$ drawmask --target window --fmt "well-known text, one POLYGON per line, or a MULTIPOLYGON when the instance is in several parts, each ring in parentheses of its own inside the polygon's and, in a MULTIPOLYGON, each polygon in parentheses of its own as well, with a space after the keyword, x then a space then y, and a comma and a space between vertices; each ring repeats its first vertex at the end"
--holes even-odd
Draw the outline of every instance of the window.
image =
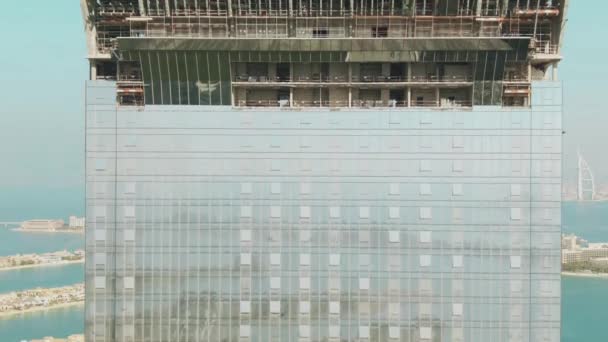
POLYGON ((249 325, 241 325, 240 328, 240 337, 249 337, 251 329, 249 325))
POLYGON ((419 260, 420 266, 423 267, 430 267, 432 259, 430 255, 420 255, 419 260))
POLYGON ((340 314, 340 303, 338 302, 330 302, 329 305, 329 310, 330 314, 340 314))
POLYGON ((241 218, 248 218, 252 217, 252 210, 251 206, 241 206, 241 215, 240 213, 241 218))
POLYGON ((370 211, 369 207, 360 207, 359 210, 359 217, 362 219, 368 219, 370 215, 370 211))
POLYGON ((127 206, 125 207, 124 208, 124 214, 126 218, 135 218, 135 207, 131 206, 127 206))
POLYGON ((136 192, 136 183, 132 182, 129 182, 125 184, 125 188, 124 193, 127 194, 135 194, 136 192))
POLYGON ((392 317, 399 318, 400 314, 400 304, 398 303, 389 303, 389 313, 392 317))
POLYGON ((419 163, 419 171, 422 172, 427 172, 432 171, 431 164, 432 163, 428 160, 421 160, 419 163))
POLYGON ((391 326, 389 328, 389 338, 394 339, 399 339, 401 335, 401 331, 399 327, 391 326))
POLYGON ((461 196, 463 193, 463 185, 461 184, 453 184, 452 187, 452 194, 455 196, 461 196))
POLYGON ((511 268, 516 269, 517 269, 521 268, 522 260, 521 261, 521 256, 511 256, 510 258, 510 262, 511 268))
POLYGON ((243 265, 251 265, 251 254, 249 253, 241 253, 240 258, 240 264, 243 265))
POLYGON ((311 235, 310 231, 306 230, 301 230, 300 233, 300 241, 303 242, 309 242, 311 239, 311 235))
POLYGON ((419 241, 422 243, 430 243, 431 241, 432 232, 428 231, 421 231, 419 235, 419 241))
POLYGON ((281 164, 280 160, 272 160, 271 163, 271 171, 280 171, 281 169, 281 164))
POLYGON ((300 289, 306 290, 310 289, 310 278, 308 277, 301 277, 299 280, 299 285, 300 289))
POLYGON ((340 264, 340 254, 330 254, 329 259, 329 264, 332 266, 339 266, 340 264))
POLYGON ((278 277, 271 277, 270 280, 270 285, 271 289, 280 289, 281 287, 281 279, 278 277))
POLYGON ((454 136, 452 140, 452 144, 453 148, 463 148, 464 146, 464 137, 462 136, 454 136))
POLYGON ((240 233, 240 238, 242 242, 247 242, 251 241, 252 233, 252 231, 250 230, 241 230, 240 233))
POLYGON ((463 342, 464 340, 464 333, 463 328, 459 327, 455 327, 453 328, 452 329, 452 341, 455 342, 463 342))
POLYGON ((462 268, 463 266, 463 256, 461 255, 456 255, 452 257, 453 263, 453 267, 456 268, 462 268))
POLYGON ((106 160, 104 159, 96 159, 95 162, 95 170, 98 171, 105 171, 106 167, 106 160))
POLYGON ((368 231, 359 231, 359 242, 366 243, 370 241, 370 232, 368 231))
POLYGON ((281 265, 281 255, 278 253, 274 253, 270 254, 270 264, 274 266, 278 266, 281 265))
POLYGON ((424 339, 427 340, 432 338, 432 331, 431 327, 420 327, 420 339, 424 339))
POLYGON ((124 241, 129 242, 131 242, 135 240, 135 231, 132 229, 126 229, 124 232, 124 241))
POLYGON ((329 329, 329 337, 334 338, 339 338, 340 336, 340 327, 338 326, 330 326, 329 329))
POLYGON ((95 253, 94 257, 95 263, 95 265, 105 265, 106 263, 106 254, 104 253, 95 253))
POLYGON ((392 195, 399 195, 400 193, 400 188, 399 184, 395 183, 391 183, 389 187, 389 194, 392 195))
POLYGON ((300 265, 305 266, 310 266, 311 262, 311 255, 309 254, 300 254, 300 265))
POLYGON ((310 302, 306 301, 300 301, 299 304, 299 310, 300 314, 309 314, 310 312, 310 302))
POLYGON ((453 303, 452 306, 452 310, 453 316, 462 316, 463 314, 463 304, 461 303, 453 303))
POLYGON ((274 194, 280 194, 281 192, 281 184, 279 183, 272 183, 271 186, 271 193, 274 194))
POLYGON ((452 219, 455 221, 459 221, 463 220, 463 209, 461 208, 453 208, 452 211, 452 219))
POLYGON ((511 196, 515 197, 516 196, 521 196, 521 184, 511 184, 511 196))
POLYGON ((432 311, 431 304, 429 303, 420 303, 419 306, 419 315, 423 317, 428 317, 430 316, 432 311))
POLYGON ((250 183, 241 183, 241 194, 251 194, 252 192, 252 184, 250 183))
POLYGON ((299 328, 299 336, 302 337, 306 338, 310 337, 310 326, 306 325, 300 325, 299 328))
POLYGON ((521 208, 511 208, 511 215, 510 213, 511 220, 517 221, 521 220, 522 213, 521 212, 521 208))
POLYGON ((103 229, 96 229, 95 232, 95 240, 98 241, 105 241, 106 237, 106 231, 103 229))
POLYGON ((396 219, 400 217, 400 208, 398 207, 390 207, 389 210, 389 217, 392 219, 396 219))
POLYGON ((339 218, 340 216, 340 207, 330 207, 330 217, 333 218, 339 218))
POLYGON ((360 326, 359 329, 359 338, 366 339, 370 338, 369 337, 369 332, 370 330, 368 326, 360 326))
POLYGON ((432 209, 427 207, 422 207, 424 208, 419 208, 419 218, 425 220, 432 219, 432 209))
POLYGON ((302 206, 304 207, 300 207, 300 218, 310 218, 311 216, 311 208, 307 206, 302 206))
POLYGON ((94 280, 95 288, 98 289, 105 289, 106 285, 106 277, 104 276, 95 276, 94 280))
POLYGON ((464 167, 463 165, 463 161, 461 160, 454 160, 452 163, 452 171, 455 172, 462 172, 464 167))
POLYGON ((430 184, 420 184, 419 189, 419 194, 422 195, 432 195, 432 191, 431 186, 430 184))
POLYGON ((249 301, 241 301, 240 304, 240 313, 245 314, 249 314, 251 311, 251 302, 249 301))
POLYGON ((370 256, 367 254, 360 254, 359 257, 359 265, 362 266, 369 266, 370 264, 370 256))
POLYGON ((359 289, 362 290, 369 290, 370 286, 370 279, 368 278, 360 278, 359 281, 359 289))
POLYGON ((510 286, 511 290, 511 292, 516 293, 518 293, 522 291, 523 287, 521 280, 511 280, 510 286))
POLYGON ((280 218, 281 216, 281 207, 277 206, 271 206, 270 211, 270 216, 273 218, 280 218))
POLYGON ((125 138, 125 147, 136 147, 137 143, 137 137, 138 136, 130 134, 132 135, 127 135, 125 138))
POLYGON ((400 235, 398 231, 389 231, 389 242, 393 243, 397 243, 400 242, 400 235))
POLYGON ((270 304, 270 310, 271 314, 279 314, 281 311, 281 305, 280 301, 271 301, 270 304))

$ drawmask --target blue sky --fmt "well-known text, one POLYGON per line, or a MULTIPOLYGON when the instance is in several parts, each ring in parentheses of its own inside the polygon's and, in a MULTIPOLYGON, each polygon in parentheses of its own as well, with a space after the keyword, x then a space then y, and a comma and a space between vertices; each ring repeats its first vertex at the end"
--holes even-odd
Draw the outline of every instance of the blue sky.
MULTIPOLYGON (((80 7, 77 1, 20 1, 6 3, 1 15, 0 38, 4 45, 0 57, 1 92, 0 123, 0 153, 2 160, 0 171, 0 221, 13 217, 46 216, 64 217, 72 213, 82 214, 84 210, 82 203, 84 192, 84 103, 83 99, 84 85, 87 75, 86 49, 80 7)), ((577 146, 582 150, 601 182, 608 183, 608 159, 604 157, 604 141, 608 128, 608 117, 605 110, 608 87, 608 64, 604 59, 608 54, 608 44, 604 44, 608 31, 604 22, 608 3, 595 1, 592 9, 582 1, 571 1, 563 61, 560 66, 560 77, 565 83, 565 165, 567 182, 574 179, 576 163, 575 157, 577 146)))

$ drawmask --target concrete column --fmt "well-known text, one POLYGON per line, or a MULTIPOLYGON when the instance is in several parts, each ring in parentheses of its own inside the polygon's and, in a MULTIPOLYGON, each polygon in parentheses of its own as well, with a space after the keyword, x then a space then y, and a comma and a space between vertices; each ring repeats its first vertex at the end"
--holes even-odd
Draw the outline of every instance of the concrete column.
POLYGON ((412 96, 411 87, 408 87, 407 90, 407 107, 411 107, 411 100, 412 96))
POLYGON ((146 9, 144 4, 144 0, 140 0, 138 1, 139 5, 140 16, 146 16, 146 9))
POLYGON ((170 2, 169 0, 165 0, 165 14, 166 16, 170 16, 170 2))
POLYGON ((558 81, 558 63, 553 63, 552 68, 552 80, 554 81, 558 81))
POLYGON ((481 16, 482 10, 482 6, 483 0, 477 0, 476 16, 481 16))
POLYGON ((437 107, 440 107, 441 106, 440 89, 438 86, 435 91, 436 101, 437 107))
POLYGON ((231 17, 233 16, 232 4, 232 0, 228 0, 227 2, 228 8, 228 16, 231 17))
POLYGON ((97 78, 97 67, 96 62, 95 60, 91 60, 90 63, 90 80, 96 80, 97 78))
POLYGON ((289 103, 289 107, 294 107, 293 101, 294 97, 293 90, 294 92, 294 88, 292 87, 290 87, 290 94, 289 103))
MULTIPOLYGON (((352 63, 348 63, 348 79, 347 81, 350 85, 352 82, 352 63)), ((352 108, 352 88, 353 87, 349 86, 348 91, 348 107, 351 108, 352 108)), ((352 4, 352 0, 351 0, 351 4, 352 4)))

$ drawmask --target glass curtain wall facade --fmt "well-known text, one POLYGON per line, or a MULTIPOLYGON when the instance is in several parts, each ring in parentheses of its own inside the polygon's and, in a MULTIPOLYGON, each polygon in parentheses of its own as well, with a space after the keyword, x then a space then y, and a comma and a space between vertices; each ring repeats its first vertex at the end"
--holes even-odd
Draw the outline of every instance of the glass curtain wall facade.
POLYGON ((559 342, 560 336, 562 85, 557 79, 561 30, 567 3, 477 0, 458 2, 441 0, 347 1, 141 0, 137 2, 82 0, 92 72, 86 86, 86 339, 90 342, 285 342, 559 342))

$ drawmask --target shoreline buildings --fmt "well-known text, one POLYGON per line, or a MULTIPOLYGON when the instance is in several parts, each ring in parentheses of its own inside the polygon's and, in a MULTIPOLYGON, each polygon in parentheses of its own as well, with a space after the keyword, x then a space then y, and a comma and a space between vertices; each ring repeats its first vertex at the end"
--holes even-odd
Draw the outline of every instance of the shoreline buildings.
POLYGON ((62 229, 64 226, 64 220, 53 220, 37 219, 35 220, 30 220, 22 222, 19 228, 20 230, 33 231, 56 231, 62 229))
POLYGON ((557 74, 567 1, 471 0, 320 1, 316 0, 150 0, 128 1, 82 0, 91 68, 86 90, 87 225, 86 242, 86 340, 93 342, 136 341, 347 341, 557 342, 560 338, 560 274, 562 89, 557 74))

